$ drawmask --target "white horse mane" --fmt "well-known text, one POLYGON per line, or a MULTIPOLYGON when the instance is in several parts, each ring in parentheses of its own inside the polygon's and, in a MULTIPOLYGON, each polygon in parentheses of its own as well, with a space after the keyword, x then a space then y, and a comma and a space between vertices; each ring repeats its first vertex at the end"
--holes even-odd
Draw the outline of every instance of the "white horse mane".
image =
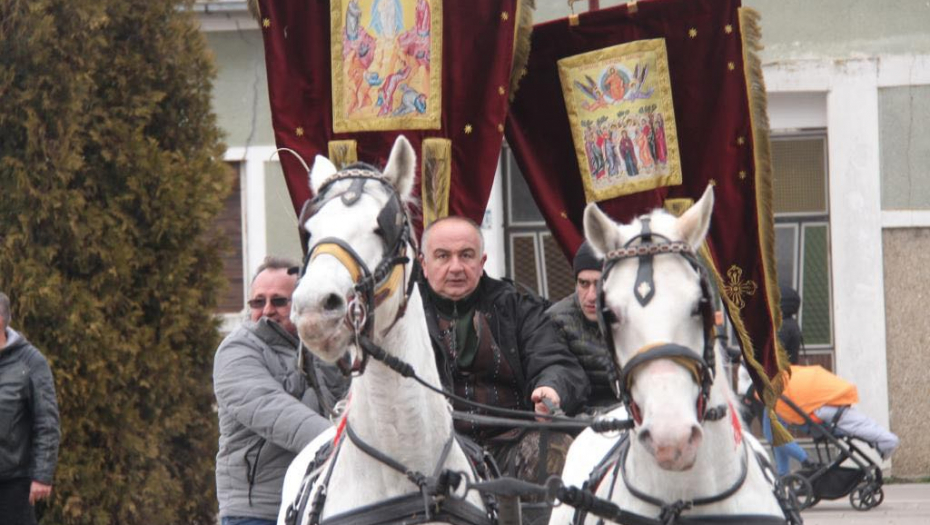
MULTIPOLYGON (((682 515, 724 515, 747 514, 784 517, 769 479, 753 455, 762 448, 749 432, 741 429, 736 400, 724 373, 722 352, 719 347, 714 348, 716 377, 709 392, 706 407, 724 406, 728 413, 721 419, 700 421, 696 403, 701 389, 692 372, 679 362, 664 358, 646 361, 633 370, 631 393, 641 420, 629 434, 629 446, 625 462, 619 466, 631 486, 609 473, 596 490, 597 496, 613 501, 626 511, 658 519, 661 507, 638 496, 634 492, 668 503, 698 500, 718 495, 735 486, 746 463, 746 480, 735 493, 721 501, 686 509, 682 515)), ((652 256, 654 296, 643 306, 635 290, 641 258, 619 260, 608 274, 603 275, 604 302, 617 319, 610 328, 620 365, 625 364, 639 352, 657 343, 675 343, 701 354, 706 337, 701 316, 694 314, 702 295, 697 272, 682 255, 665 253, 652 256)), ((696 254, 708 231, 713 204, 713 190, 709 186, 703 197, 679 218, 658 209, 647 216, 649 231, 673 242, 683 242, 696 254)), ((602 255, 622 248, 645 230, 641 219, 619 226, 592 204, 585 212, 585 234, 591 244, 602 255)), ((597 464, 621 437, 603 437, 587 429, 572 444, 563 473, 563 482, 580 486, 597 464)), ((570 523, 575 510, 561 506, 552 514, 550 525, 570 523)), ((625 411, 622 407, 610 415, 621 418, 625 411)), ((588 515, 586 523, 594 524, 598 518, 588 515)), ((653 242, 666 242, 656 237, 653 242)))
MULTIPOLYGON (((367 444, 410 469, 432 475, 452 431, 451 410, 445 399, 372 358, 363 373, 352 380, 345 419, 353 431, 367 444)), ((310 260, 293 296, 292 318, 304 344, 321 359, 334 362, 353 344, 354 334, 344 321, 347 305, 352 299, 355 283, 345 265, 335 256, 324 254, 310 260)), ((419 490, 405 475, 370 456, 348 439, 343 439, 340 452, 331 473, 322 519, 419 490)), ((370 269, 374 269, 383 257, 384 241, 379 235, 377 218, 391 196, 375 181, 366 181, 362 195, 349 205, 340 198, 329 199, 301 226, 309 232, 311 246, 327 238, 337 238, 351 247, 370 269)), ((406 313, 393 322, 404 299, 406 281, 377 307, 372 340, 390 355, 409 363, 423 380, 437 387, 440 383, 419 291, 414 287, 406 305, 406 313)), ((401 136, 396 141, 383 174, 384 180, 393 186, 404 203, 410 203, 414 180, 415 155, 408 141, 401 136)), ((318 447, 335 436, 333 431, 312 442, 292 463, 285 479, 279 523, 283 523, 286 509, 297 497, 304 474, 318 447)), ((337 170, 326 158, 317 157, 309 176, 315 195, 337 170)), ((444 467, 458 472, 471 473, 471 467, 458 444, 454 443, 444 467)), ((404 278, 412 279, 413 261, 416 255, 408 244, 404 278)), ((353 182, 348 180, 334 182, 326 191, 345 191, 353 182)), ((480 508, 484 506, 477 495, 470 494, 467 499, 480 508)))

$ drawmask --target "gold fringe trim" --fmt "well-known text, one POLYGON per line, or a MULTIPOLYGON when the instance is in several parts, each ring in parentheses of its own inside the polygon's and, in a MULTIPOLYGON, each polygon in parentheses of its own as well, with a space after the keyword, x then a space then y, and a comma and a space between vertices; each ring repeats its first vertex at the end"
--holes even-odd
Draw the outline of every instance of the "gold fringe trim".
MULTIPOLYGON (((738 11, 740 26, 747 93, 749 100, 754 149, 755 179, 759 240, 766 285, 767 300, 773 321, 772 331, 776 352, 777 370, 787 372, 768 379, 763 367, 749 351, 745 357, 748 364, 756 370, 758 377, 763 378, 762 399, 772 416, 773 444, 778 446, 794 440, 774 415, 774 405, 784 389, 786 377, 790 372, 787 354, 776 334, 781 324, 780 293, 777 279, 774 249, 774 203, 773 176, 766 92, 761 61, 758 52, 762 50, 761 38, 760 15, 755 9, 740 7, 738 11)), ((749 340, 745 337, 744 345, 749 340)))
POLYGON ((533 22, 533 16, 535 8, 535 0, 517 0, 517 9, 516 24, 514 32, 513 57, 510 79, 510 91, 509 98, 512 103, 519 86, 519 82, 523 77, 530 53, 533 22))
POLYGON ((358 161, 357 148, 357 140, 335 140, 328 142, 328 157, 332 163, 336 166, 337 170, 341 170, 350 165, 358 161))
POLYGON ((423 225, 424 229, 437 220, 447 216, 449 212, 449 195, 451 184, 451 140, 439 138, 428 138, 423 140, 421 155, 421 197, 423 209, 423 225))
POLYGON ((255 20, 261 23, 262 18, 261 13, 260 6, 258 0, 248 0, 247 4, 248 10, 255 20))

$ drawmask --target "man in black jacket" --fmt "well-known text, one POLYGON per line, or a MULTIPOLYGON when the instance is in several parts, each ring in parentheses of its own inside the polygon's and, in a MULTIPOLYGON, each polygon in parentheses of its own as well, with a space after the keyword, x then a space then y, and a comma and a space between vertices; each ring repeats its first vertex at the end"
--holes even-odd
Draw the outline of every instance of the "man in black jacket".
POLYGON ((577 251, 572 265, 576 281, 575 292, 551 306, 547 312, 558 327, 561 342, 575 354, 586 373, 591 384, 591 394, 583 402, 583 410, 588 413, 594 413, 620 403, 611 386, 613 364, 598 322, 596 305, 597 285, 602 273, 603 259, 597 256, 586 240, 577 251))
MULTIPOLYGON (((481 403, 509 409, 532 410, 540 414, 549 414, 548 403, 569 413, 576 411, 587 394, 588 380, 576 358, 559 339, 556 327, 545 314, 545 304, 541 299, 521 293, 509 282, 493 279, 482 273, 486 256, 479 226, 464 217, 448 217, 432 223, 423 234, 421 261, 427 283, 423 288, 427 322, 443 384, 458 395, 481 403)), ((456 429, 490 450, 504 473, 535 481, 560 472, 571 438, 565 434, 486 427, 457 420, 456 429), (539 456, 548 458, 540 465, 539 456)), ((453 402, 456 411, 476 412, 473 408, 453 402)))
POLYGON ((57 461, 60 434, 58 409, 52 374, 44 356, 20 334, 9 327, 11 313, 9 297, 0 292, 0 388, 0 482, 0 517, 5 525, 33 525, 35 521, 33 505, 36 501, 50 496, 53 476, 57 461))

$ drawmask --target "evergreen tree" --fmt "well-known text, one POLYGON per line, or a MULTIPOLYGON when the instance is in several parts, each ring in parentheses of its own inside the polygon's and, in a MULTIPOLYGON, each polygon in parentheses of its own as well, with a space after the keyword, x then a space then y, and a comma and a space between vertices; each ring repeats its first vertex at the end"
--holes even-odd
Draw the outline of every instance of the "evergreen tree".
POLYGON ((217 435, 211 379, 213 353, 220 339, 213 310, 222 281, 217 237, 210 230, 226 192, 219 130, 209 104, 214 69, 196 22, 181 2, 166 0, 3 0, 0 4, 0 288, 13 299, 13 325, 47 355, 54 374, 61 414, 62 440, 52 498, 42 514, 44 524, 216 523, 214 468, 217 435))

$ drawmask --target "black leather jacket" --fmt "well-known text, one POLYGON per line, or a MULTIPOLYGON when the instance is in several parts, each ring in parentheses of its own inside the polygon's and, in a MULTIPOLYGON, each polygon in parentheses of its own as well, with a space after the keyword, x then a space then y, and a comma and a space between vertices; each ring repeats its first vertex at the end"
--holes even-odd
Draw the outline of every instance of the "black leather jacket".
POLYGON ((51 486, 57 462, 60 437, 59 415, 53 379, 49 366, 44 356, 21 335, 12 329, 7 328, 7 345, 0 350, 0 480, 8 480, 25 477, 51 486))
MULTIPOLYGON (((580 408, 587 395, 589 387, 587 376, 576 358, 559 339, 557 328, 545 313, 546 304, 540 298, 520 293, 512 283, 491 278, 484 274, 475 293, 477 297, 475 309, 487 316, 495 340, 517 376, 517 381, 524 394, 528 409, 533 409, 528 397, 536 387, 548 386, 556 390, 561 400, 561 408, 567 413, 572 414, 580 408)), ((420 282, 429 330, 441 378, 445 386, 450 387, 452 382, 451 367, 439 337, 434 294, 425 279, 420 282)))

